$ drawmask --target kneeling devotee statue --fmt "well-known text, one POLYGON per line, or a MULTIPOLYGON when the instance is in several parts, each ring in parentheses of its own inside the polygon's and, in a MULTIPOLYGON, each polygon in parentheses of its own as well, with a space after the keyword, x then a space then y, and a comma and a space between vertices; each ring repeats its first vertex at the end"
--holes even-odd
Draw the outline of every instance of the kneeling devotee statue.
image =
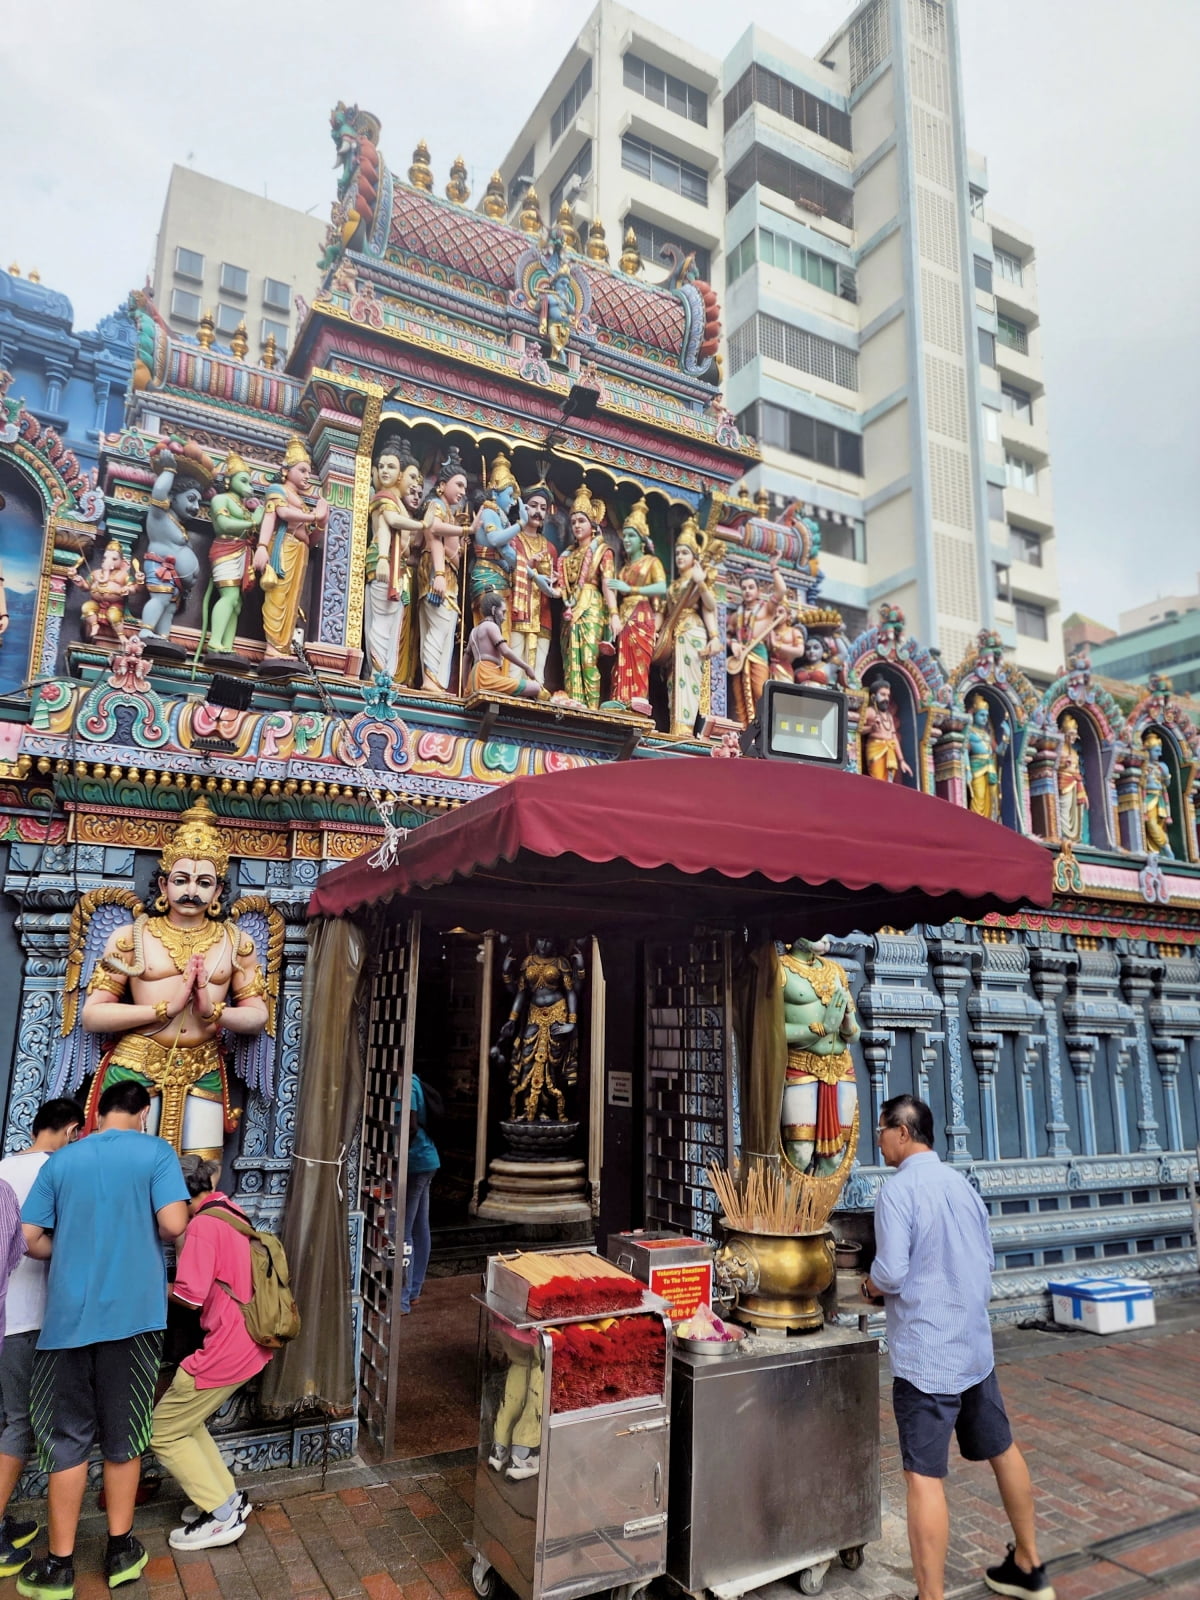
POLYGON ((261 1035, 268 1024, 267 988, 252 938, 222 912, 229 856, 207 804, 201 799, 186 812, 162 855, 153 916, 138 907, 134 922, 117 927, 109 936, 89 982, 81 1019, 84 1030, 117 1037, 97 1069, 89 1097, 87 1127, 93 1126, 100 1094, 112 1083, 131 1079, 145 1085, 152 1097, 149 1128, 180 1151, 220 1160, 226 1132, 234 1128, 219 1034, 261 1035))

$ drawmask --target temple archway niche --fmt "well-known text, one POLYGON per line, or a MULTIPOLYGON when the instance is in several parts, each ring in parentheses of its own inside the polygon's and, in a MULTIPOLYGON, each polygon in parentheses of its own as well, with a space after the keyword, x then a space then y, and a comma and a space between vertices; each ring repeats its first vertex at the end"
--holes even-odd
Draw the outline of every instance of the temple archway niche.
POLYGON ((0 637, 0 695, 22 693, 30 676, 30 657, 37 628, 46 520, 37 490, 21 471, 0 460, 0 609, 7 617, 7 625, 0 637))
MULTIPOLYGON (((972 778, 977 769, 972 760, 972 731, 989 738, 999 783, 999 802, 995 819, 1015 831, 1023 831, 1023 813, 1019 775, 1018 745, 1020 736, 1014 708, 1005 695, 992 686, 976 686, 967 691, 966 708, 968 719, 964 772, 969 809, 980 810, 979 804, 972 801, 972 778), (982 728, 976 718, 981 702, 987 711, 987 724, 982 728)), ((985 752, 977 749, 975 759, 976 764, 985 752)), ((975 784, 975 794, 979 792, 983 785, 975 784)))
POLYGON ((1182 775, 1182 762, 1180 748, 1173 733, 1161 724, 1153 723, 1143 730, 1140 743, 1145 759, 1143 771, 1143 821, 1146 849, 1164 855, 1168 853, 1162 846, 1158 830, 1165 832, 1169 853, 1177 860, 1186 861, 1192 858, 1188 840, 1188 812, 1182 775), (1162 818, 1162 799, 1169 819, 1162 818))
MULTIPOLYGON (((869 699, 879 685, 886 685, 890 693, 891 706, 898 722, 901 748, 910 772, 899 771, 893 781, 920 790, 923 765, 923 753, 921 749, 919 708, 912 681, 904 671, 885 662, 871 665, 864 674, 863 683, 869 699)), ((869 770, 865 749, 865 740, 860 736, 860 770, 867 774, 869 770)))
POLYGON ((1116 848, 1107 779, 1107 753, 1095 722, 1084 707, 1072 706, 1060 713, 1057 724, 1062 741, 1057 762, 1057 791, 1060 838, 1065 842, 1089 844, 1102 849, 1116 848))

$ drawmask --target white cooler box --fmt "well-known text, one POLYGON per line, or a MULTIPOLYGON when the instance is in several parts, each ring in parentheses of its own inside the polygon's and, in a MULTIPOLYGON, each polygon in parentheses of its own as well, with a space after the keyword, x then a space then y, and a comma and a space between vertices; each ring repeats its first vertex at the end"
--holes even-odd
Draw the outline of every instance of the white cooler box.
POLYGON ((1054 1320, 1065 1325, 1080 1327, 1097 1334, 1107 1334, 1154 1325, 1156 1320, 1152 1289, 1144 1281, 1096 1277, 1072 1282, 1050 1282, 1047 1286, 1052 1298, 1054 1320))

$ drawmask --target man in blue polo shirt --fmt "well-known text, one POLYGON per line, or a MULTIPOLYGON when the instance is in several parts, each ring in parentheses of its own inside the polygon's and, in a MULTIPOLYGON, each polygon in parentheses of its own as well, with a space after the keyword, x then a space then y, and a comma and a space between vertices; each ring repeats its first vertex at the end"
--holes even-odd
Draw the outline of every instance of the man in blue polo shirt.
POLYGON ((1055 1600, 1037 1551, 1032 1481, 1026 1464, 1013 1439, 995 1373, 989 1306, 994 1258, 986 1207, 962 1175, 941 1162, 935 1151, 931 1108, 911 1095, 898 1095, 882 1105, 877 1137, 884 1160, 897 1174, 883 1186, 875 1205, 876 1256, 862 1289, 866 1298, 884 1297, 895 1412, 907 1492, 908 1535, 919 1600, 943 1600, 949 1521, 944 1488, 952 1432, 965 1459, 989 1461, 1015 1538, 1003 1562, 986 1570, 985 1581, 994 1592, 1020 1600, 1055 1600))
POLYGON ((74 1600, 73 1552, 90 1451, 98 1438, 102 1452, 109 1535, 104 1567, 110 1589, 137 1578, 147 1563, 146 1551, 131 1532, 141 1457, 148 1446, 166 1315, 167 1285, 162 1242, 181 1236, 188 1222, 188 1192, 175 1151, 164 1141, 144 1133, 151 1098, 140 1083, 125 1081, 109 1086, 99 1098, 97 1132, 57 1153, 41 1170, 21 1211, 29 1254, 50 1259, 46 1309, 33 1366, 30 1409, 41 1467, 49 1473, 48 1554, 27 1567, 17 1580, 18 1591, 32 1600, 74 1600))

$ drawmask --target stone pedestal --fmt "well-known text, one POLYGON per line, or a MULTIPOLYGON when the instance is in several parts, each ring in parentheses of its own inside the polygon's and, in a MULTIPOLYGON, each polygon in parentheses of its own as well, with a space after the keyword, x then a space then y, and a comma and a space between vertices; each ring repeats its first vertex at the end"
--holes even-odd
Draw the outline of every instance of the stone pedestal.
POLYGON ((587 1199, 585 1162, 569 1155, 579 1129, 579 1124, 502 1122, 500 1126, 506 1147, 505 1155, 489 1161, 487 1197, 478 1205, 478 1217, 519 1222, 566 1222, 591 1221, 591 1210, 587 1199))

